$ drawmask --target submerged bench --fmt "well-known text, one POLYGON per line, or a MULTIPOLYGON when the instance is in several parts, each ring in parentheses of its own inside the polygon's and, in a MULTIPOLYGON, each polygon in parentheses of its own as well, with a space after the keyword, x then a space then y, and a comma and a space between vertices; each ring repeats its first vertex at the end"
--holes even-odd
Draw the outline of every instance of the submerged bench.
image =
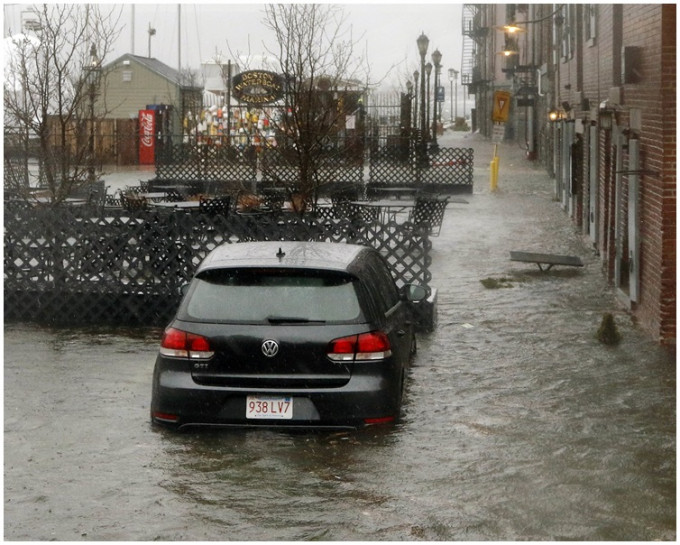
POLYGON ((576 267, 583 267, 584 265, 581 259, 577 256, 570 256, 539 253, 520 251, 510 251, 510 257, 511 261, 517 261, 537 264, 541 271, 547 271, 555 265, 571 266, 576 267), (544 270, 543 266, 547 266, 544 270))

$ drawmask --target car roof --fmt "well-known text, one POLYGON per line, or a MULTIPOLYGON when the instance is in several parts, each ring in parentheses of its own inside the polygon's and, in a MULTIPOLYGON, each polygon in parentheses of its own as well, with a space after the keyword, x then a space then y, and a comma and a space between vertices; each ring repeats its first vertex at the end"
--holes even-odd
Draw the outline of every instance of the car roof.
POLYGON ((326 242, 275 241, 277 242, 260 242, 226 243, 214 249, 203 261, 198 268, 197 273, 208 269, 229 268, 264 267, 301 268, 341 271, 349 271, 353 269, 352 265, 361 254, 373 251, 370 247, 351 244, 326 242))

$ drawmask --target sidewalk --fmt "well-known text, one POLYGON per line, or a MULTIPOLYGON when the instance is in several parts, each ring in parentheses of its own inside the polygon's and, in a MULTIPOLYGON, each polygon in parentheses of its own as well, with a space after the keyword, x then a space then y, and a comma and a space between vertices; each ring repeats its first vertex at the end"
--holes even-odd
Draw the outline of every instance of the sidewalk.
POLYGON ((547 359, 557 362, 566 355, 560 351, 578 352, 578 346, 601 349, 594 337, 605 313, 612 313, 623 336, 622 345, 641 351, 638 355, 643 359, 647 349, 670 364, 675 360, 672 351, 657 350, 657 345, 632 322, 631 316, 619 303, 612 288, 607 284, 600 259, 588 238, 577 229, 554 197, 554 179, 550 178, 542 165, 526 160, 524 151, 516 144, 501 143, 496 147, 500 162, 497 191, 490 191, 490 163, 495 149, 492 142, 476 134, 447 132, 437 140, 442 147, 470 147, 474 149, 474 193, 466 197, 469 205, 449 203, 440 237, 433 239, 432 285, 438 288, 440 335, 452 335, 458 343, 461 337, 471 336, 470 343, 489 343, 490 339, 503 340, 524 350, 537 342, 563 348, 547 359), (557 266, 542 273, 535 264, 509 261, 511 250, 579 256, 584 264, 583 268, 557 266), (483 287, 482 280, 497 289, 483 287))

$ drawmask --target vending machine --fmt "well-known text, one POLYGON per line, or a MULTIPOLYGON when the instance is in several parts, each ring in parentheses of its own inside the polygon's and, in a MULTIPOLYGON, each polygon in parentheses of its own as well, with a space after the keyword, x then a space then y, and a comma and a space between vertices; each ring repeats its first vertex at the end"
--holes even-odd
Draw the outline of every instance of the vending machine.
POLYGON ((159 105, 147 105, 145 109, 139 111, 139 165, 151 165, 155 164, 157 154, 161 152, 166 140, 171 139, 171 106, 161 104, 159 105))

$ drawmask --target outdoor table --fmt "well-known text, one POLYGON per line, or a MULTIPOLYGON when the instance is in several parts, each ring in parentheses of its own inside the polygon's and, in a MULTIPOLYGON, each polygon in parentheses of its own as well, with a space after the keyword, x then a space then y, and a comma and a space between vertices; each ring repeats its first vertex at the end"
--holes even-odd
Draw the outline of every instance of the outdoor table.
POLYGON ((420 191, 420 189, 411 187, 374 187, 373 190, 380 193, 384 194, 388 197, 392 196, 399 200, 405 195, 412 197, 420 191))
MULTIPOLYGON (((87 204, 87 200, 80 198, 69 197, 61 201, 65 204, 73 206, 82 206, 87 204)), ((51 204, 53 201, 48 197, 44 197, 40 196, 38 197, 32 196, 28 202, 35 204, 51 204)))
POLYGON ((191 211, 192 210, 198 210, 200 206, 200 202, 197 200, 193 201, 189 201, 167 202, 150 202, 149 206, 157 208, 174 209, 179 209, 191 211))
POLYGON ((396 221, 396 216, 400 213, 413 208, 415 205, 415 200, 410 200, 380 199, 382 200, 368 201, 351 201, 351 204, 357 206, 371 208, 376 208, 380 211, 378 213, 382 222, 391 221, 389 220, 396 221))
POLYGON ((169 193, 162 191, 153 191, 155 192, 139 193, 137 195, 138 197, 142 197, 151 203, 156 202, 164 201, 167 197, 169 193))
POLYGON ((179 184, 155 184, 152 186, 154 191, 164 191, 162 192, 176 191, 183 194, 187 194, 192 191, 192 187, 187 185, 179 184))

